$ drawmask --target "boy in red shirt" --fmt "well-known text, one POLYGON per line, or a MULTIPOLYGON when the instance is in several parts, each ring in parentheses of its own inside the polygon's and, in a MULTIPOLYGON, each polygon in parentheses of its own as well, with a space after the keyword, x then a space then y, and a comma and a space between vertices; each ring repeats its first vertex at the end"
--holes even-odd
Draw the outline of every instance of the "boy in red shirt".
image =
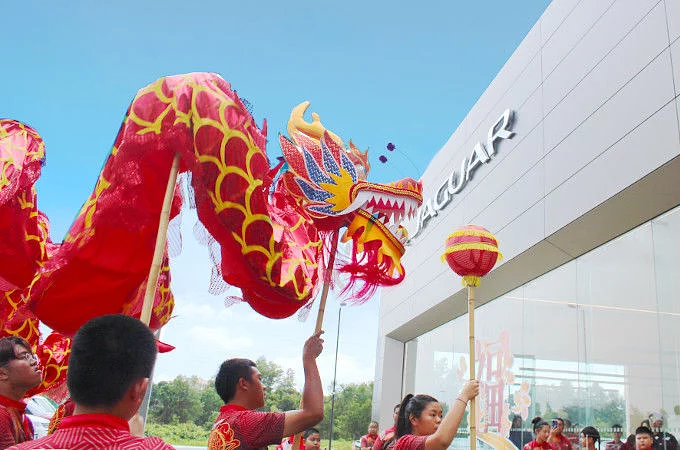
POLYGON ((130 450, 134 449, 151 450, 173 450, 172 446, 155 437, 147 438, 131 435, 128 422, 137 412, 145 396, 156 359, 157 349, 155 340, 150 329, 137 319, 119 314, 102 316, 91 320, 81 327, 74 337, 69 362, 67 385, 75 406, 73 415, 63 418, 54 433, 43 438, 17 445, 11 450, 44 449, 94 450, 101 449, 130 450))
POLYGON ((25 414, 26 405, 22 400, 27 391, 40 384, 43 376, 38 364, 38 359, 32 351, 29 343, 20 337, 11 336, 0 339, 0 449, 5 449, 13 445, 33 439, 33 429, 30 421, 25 414))
POLYGON ((552 428, 550 432, 550 436, 548 442, 552 444, 559 450, 572 450, 572 446, 571 442, 567 437, 562 434, 564 430, 564 420, 560 418, 553 419, 552 428))

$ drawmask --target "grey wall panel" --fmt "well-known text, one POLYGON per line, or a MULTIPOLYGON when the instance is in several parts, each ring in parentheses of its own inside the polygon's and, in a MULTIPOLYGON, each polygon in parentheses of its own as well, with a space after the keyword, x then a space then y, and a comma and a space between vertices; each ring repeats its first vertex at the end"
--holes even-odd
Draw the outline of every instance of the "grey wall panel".
MULTIPOLYGON (((544 195, 545 173, 543 163, 540 162, 535 165, 523 176, 510 186, 484 210, 475 216, 468 216, 465 222, 468 223, 480 224, 495 232, 520 216, 542 199, 544 195)), ((469 206, 466 210, 473 210, 469 206)))
MULTIPOLYGON (((502 197, 507 199, 508 191, 524 177, 543 157, 543 150, 542 127, 536 127, 526 135, 520 133, 514 136, 512 141, 503 142, 504 146, 500 149, 493 163, 478 169, 478 173, 483 173, 483 183, 470 190, 469 195, 465 198, 461 207, 465 212, 464 221, 485 223, 497 230, 503 227, 516 217, 507 217, 507 221, 499 223, 480 222, 477 217, 489 208, 494 208, 498 200, 502 197), (514 148, 505 150, 512 142, 516 144, 514 148)), ((521 203, 518 207, 523 210, 529 207, 537 200, 532 196, 532 200, 510 199, 516 203, 521 203)), ((540 92, 531 98, 537 100, 533 103, 536 109, 540 108, 540 92)), ((539 196, 543 197, 543 185, 541 187, 539 196)), ((523 109, 521 116, 524 117, 526 109, 523 109)), ((526 129, 522 127, 518 129, 526 129)))
POLYGON ((541 17, 538 23, 541 29, 541 42, 542 46, 546 45, 556 32, 569 16, 582 2, 588 0, 563 0, 561 1, 553 1, 549 6, 541 17))
POLYGON ((680 3, 676 0, 664 0, 667 12, 668 21, 669 37, 671 43, 675 41, 680 38, 680 3))
MULTIPOLYGON (((671 56, 673 68, 673 76, 676 96, 680 94, 680 39, 678 39, 670 46, 671 52, 671 56)), ((680 1, 676 3, 680 4, 680 1)))
POLYGON ((498 266, 512 261, 513 258, 544 239, 545 235, 545 202, 540 200, 496 233, 499 243, 499 247, 503 255, 503 259, 498 263, 498 266))
MULTIPOLYGON (((667 41, 664 23, 665 21, 663 5, 659 3, 620 44, 604 58, 597 68, 584 79, 545 118, 545 145, 549 152, 571 133, 603 104, 640 72, 644 70, 667 46, 667 41)), ((645 87, 639 92, 645 92, 645 87)))
MULTIPOLYGON (((623 189, 639 178, 665 163, 680 152, 678 141, 678 125, 674 101, 670 101, 659 111, 634 129, 614 145, 580 170, 573 176, 547 195, 546 200, 546 234, 551 234, 577 218, 623 189)), ((637 200, 645 203, 644 197, 637 200)), ((636 205, 630 204, 631 209, 636 205)))
MULTIPOLYGON (((674 97, 673 84, 670 68, 670 54, 666 50, 654 60, 581 123, 550 151, 546 158, 546 192, 552 191, 587 163, 619 139, 630 130, 646 119, 674 97)), ((559 124, 554 116, 555 121, 546 119, 546 142, 549 130, 554 133, 559 124)))
MULTIPOLYGON (((657 0, 619 0, 612 5, 593 25, 579 42, 566 55, 550 73, 544 73, 545 113, 550 111, 593 70, 601 63, 605 56, 618 46, 659 1, 657 0)), ((628 42, 633 42, 640 37, 636 36, 633 40, 628 42)))
POLYGON ((582 1, 565 19, 559 27, 548 40, 543 47, 542 56, 542 64, 544 76, 548 76, 560 63, 587 35, 589 31, 593 26, 615 1, 613 0, 600 0, 596 1, 582 1))

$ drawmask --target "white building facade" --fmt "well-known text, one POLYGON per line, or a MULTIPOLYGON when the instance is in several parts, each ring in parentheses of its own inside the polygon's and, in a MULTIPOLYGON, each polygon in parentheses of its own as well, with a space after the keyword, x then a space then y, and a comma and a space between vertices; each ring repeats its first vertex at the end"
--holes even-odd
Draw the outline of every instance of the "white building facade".
MULTIPOLYGON (((479 431, 507 435, 512 415, 520 415, 526 422, 536 415, 568 418, 576 428, 591 425, 606 429, 614 420, 624 426, 624 437, 652 412, 663 412, 666 426, 675 428, 680 422, 680 0, 554 0, 423 174, 424 202, 417 220, 406 224, 412 239, 403 260, 408 275, 400 285, 382 290, 373 410, 383 429, 390 425, 392 408, 406 393, 427 393, 450 405, 468 374, 467 295, 459 278, 440 260, 446 237, 462 224, 482 225, 497 236, 504 257, 476 289, 477 374, 484 384, 479 431)), ((500 448, 491 437, 484 442, 500 448)))

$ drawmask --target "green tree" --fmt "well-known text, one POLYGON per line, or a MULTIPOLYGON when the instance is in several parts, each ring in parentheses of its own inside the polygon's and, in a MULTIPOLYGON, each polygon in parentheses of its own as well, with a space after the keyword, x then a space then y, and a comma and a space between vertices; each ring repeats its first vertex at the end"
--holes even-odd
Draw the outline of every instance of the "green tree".
POLYGON ((275 387, 279 385, 284 376, 284 371, 276 362, 266 360, 262 355, 256 361, 257 368, 261 374, 261 381, 268 391, 272 391, 275 387))
POLYGON ((549 403, 546 402, 546 407, 543 418, 545 420, 549 420, 557 416, 556 415, 556 414, 552 409, 549 403))
POLYGON ((191 421, 201 413, 201 406, 200 397, 196 387, 196 376, 192 379, 178 375, 172 382, 161 382, 153 386, 150 403, 150 415, 152 420, 158 423, 166 424, 173 423, 183 423, 191 421))
MULTIPOLYGON (((368 425, 371 420, 372 395, 373 387, 373 383, 355 384, 341 385, 337 390, 335 397, 333 439, 341 439, 352 440, 357 439, 367 432, 368 425)), ((324 403, 324 419, 319 426, 324 438, 328 435, 330 427, 330 411, 332 400, 331 396, 326 396, 324 403)))
POLYGON ((199 391, 199 398, 201 405, 201 410, 200 412, 194 421, 194 423, 208 429, 212 427, 217 416, 220 408, 224 403, 217 393, 214 387, 214 380, 210 380, 207 385, 199 391))
POLYGON ((542 417, 541 408, 540 403, 536 403, 532 406, 534 406, 534 411, 533 416, 536 417, 542 417))

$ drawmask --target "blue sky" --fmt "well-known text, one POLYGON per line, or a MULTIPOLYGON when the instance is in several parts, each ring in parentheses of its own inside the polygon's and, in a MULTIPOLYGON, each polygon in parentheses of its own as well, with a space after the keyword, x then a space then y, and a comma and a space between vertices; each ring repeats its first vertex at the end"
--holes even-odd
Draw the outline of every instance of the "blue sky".
MULTIPOLYGON (((3 5, 3 24, 0 30, 4 51, 0 73, 0 116, 20 120, 34 127, 46 141, 47 164, 37 185, 39 206, 50 217, 53 241, 60 241, 95 183, 127 107, 137 90, 164 75, 198 71, 219 72, 252 107, 258 124, 266 117, 269 128, 268 154, 272 160, 280 154, 276 136, 285 130, 291 108, 307 99, 328 129, 368 150, 372 169, 368 180, 386 182, 409 176, 418 178, 549 4, 547 0, 520 2, 496 1, 473 2, 429 0, 405 3, 383 1, 301 2, 162 1, 58 2, 44 0, 30 3, 10 2, 3 5), (397 145, 394 154, 384 150, 388 141, 397 145), (389 157, 387 165, 377 161, 382 153, 389 157)), ((301 344, 314 327, 313 316, 305 324, 293 318, 282 321, 263 320, 243 304, 224 309, 221 298, 207 294, 210 271, 206 252, 191 237, 192 212, 186 210, 183 226, 185 233, 183 254, 173 262, 173 289, 177 298, 176 318, 170 322, 163 338, 179 348, 158 360, 157 377, 167 379, 180 374, 212 377, 222 359, 235 356, 266 357, 301 372, 299 361, 301 344)), ((373 378, 378 307, 374 300, 363 306, 343 310, 338 382, 369 380, 373 378)), ((333 298, 326 312, 327 347, 320 360, 325 385, 331 384, 338 302, 333 298)))

